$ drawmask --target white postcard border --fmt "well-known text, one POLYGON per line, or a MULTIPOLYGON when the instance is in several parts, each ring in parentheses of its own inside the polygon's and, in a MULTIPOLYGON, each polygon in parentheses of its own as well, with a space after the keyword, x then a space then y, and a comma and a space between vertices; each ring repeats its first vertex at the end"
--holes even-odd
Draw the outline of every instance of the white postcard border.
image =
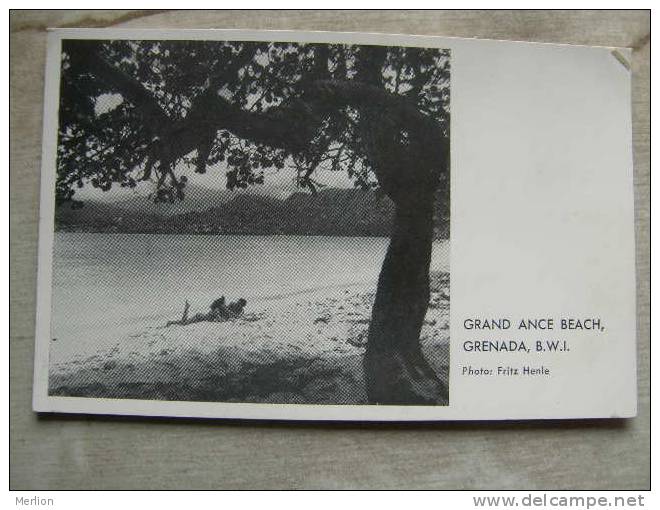
MULTIPOLYGON (((569 418, 627 417, 636 415, 636 400, 619 407, 616 413, 607 415, 601 411, 591 410, 552 411, 542 416, 522 405, 515 409, 505 409, 499 416, 480 409, 466 409, 462 407, 450 385, 450 406, 315 405, 161 401, 147 400, 58 397, 48 396, 48 354, 50 337, 52 261, 54 209, 54 191, 57 145, 57 116, 59 97, 61 40, 70 38, 216 40, 283 41, 412 46, 447 48, 453 51, 454 47, 490 41, 430 36, 360 33, 234 30, 86 29, 55 29, 49 31, 45 91, 39 232, 37 311, 36 322, 33 409, 39 412, 50 412, 214 418, 301 420, 401 421, 569 418)), ((454 155, 452 150, 451 209, 451 230, 453 238, 456 226, 455 203, 454 155)), ((496 45, 547 45, 544 43, 524 43, 509 41, 491 41, 496 45)), ((455 344, 451 335, 451 365, 453 371, 455 344)), ((453 273, 455 245, 451 243, 451 269, 453 273)), ((452 56, 452 98, 455 94, 453 76, 455 63, 452 56)), ((553 47, 582 48, 588 47, 548 44, 553 47)), ((633 378, 635 365, 625 368, 633 378)), ((630 172, 632 175, 632 146, 630 152, 630 172)), ((626 57, 631 54, 626 50, 621 50, 626 57)), ((624 340, 634 345, 634 338, 624 340)), ((452 101, 452 117, 456 113, 452 101)), ((453 136, 451 142, 453 150, 455 142, 453 136)), ((611 47, 599 50, 609 52, 611 47)), ((450 371, 450 380, 456 376, 450 371)), ((454 278, 451 282, 453 296, 454 278)))

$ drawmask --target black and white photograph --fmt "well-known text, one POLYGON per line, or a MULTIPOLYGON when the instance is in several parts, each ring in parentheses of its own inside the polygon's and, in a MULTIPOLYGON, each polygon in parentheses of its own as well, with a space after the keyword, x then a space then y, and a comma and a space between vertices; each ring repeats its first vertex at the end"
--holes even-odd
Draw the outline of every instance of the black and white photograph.
POLYGON ((415 505, 410 490, 444 490, 438 504, 451 508, 559 506, 652 506, 644 493, 651 485, 649 249, 651 11, 636 10, 446 10, 286 9, 192 9, 70 10, 16 10, 9 13, 9 62, 9 489, 14 507, 98 508, 252 506, 240 491, 350 491, 328 505, 381 505, 367 490, 388 491, 385 506, 415 505))
POLYGON ((236 403, 447 406, 449 402, 450 280, 450 80, 452 57, 450 49, 403 46, 224 40, 63 38, 60 46, 48 374, 48 396, 59 397, 236 403))

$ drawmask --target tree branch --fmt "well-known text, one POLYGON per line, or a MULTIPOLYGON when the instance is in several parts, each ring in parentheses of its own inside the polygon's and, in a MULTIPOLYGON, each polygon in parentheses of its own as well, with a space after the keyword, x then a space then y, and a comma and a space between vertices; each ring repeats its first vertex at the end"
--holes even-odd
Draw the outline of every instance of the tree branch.
POLYGON ((139 81, 128 75, 118 68, 107 63, 99 50, 99 45, 97 41, 81 41, 76 52, 70 55, 72 64, 77 68, 79 73, 89 72, 118 92, 141 111, 145 118, 145 125, 151 130, 155 130, 172 122, 171 118, 161 107, 153 96, 139 81))
MULTIPOLYGON (((443 139, 441 129, 435 120, 419 111, 416 103, 409 98, 393 94, 371 81, 321 79, 306 84, 300 96, 263 112, 247 111, 218 95, 214 85, 196 97, 186 117, 177 121, 167 115, 150 92, 134 78, 106 62, 98 51, 98 43, 87 43, 73 58, 80 67, 80 72, 90 72, 119 92, 143 113, 146 126, 159 137, 154 155, 168 166, 197 148, 199 156, 198 169, 203 168, 212 141, 220 129, 226 129, 238 137, 294 154, 303 154, 307 152, 320 124, 329 112, 348 106, 367 112, 372 124, 385 116, 391 119, 390 125, 408 129, 412 127, 430 141, 443 139)), ((375 46, 365 53, 359 76, 363 78, 380 70, 383 49, 375 46)), ((248 64, 254 58, 254 51, 243 50, 230 67, 248 64)), ((326 56, 322 51, 317 54, 317 71, 321 68, 326 56)), ((373 124, 364 129, 383 129, 373 124)), ((149 168, 144 175, 149 176, 149 168)))

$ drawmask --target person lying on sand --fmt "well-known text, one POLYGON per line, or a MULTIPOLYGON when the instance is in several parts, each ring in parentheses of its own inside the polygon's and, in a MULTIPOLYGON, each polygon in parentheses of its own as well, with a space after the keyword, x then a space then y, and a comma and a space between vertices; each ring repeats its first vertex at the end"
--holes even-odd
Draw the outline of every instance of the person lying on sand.
POLYGON ((186 325, 204 321, 213 322, 222 322, 240 317, 243 313, 247 301, 243 297, 235 302, 225 305, 225 297, 221 296, 210 305, 210 310, 207 314, 201 313, 197 313, 192 317, 188 317, 188 313, 190 306, 187 300, 185 303, 183 314, 181 319, 177 321, 168 321, 166 327, 172 325, 186 325))

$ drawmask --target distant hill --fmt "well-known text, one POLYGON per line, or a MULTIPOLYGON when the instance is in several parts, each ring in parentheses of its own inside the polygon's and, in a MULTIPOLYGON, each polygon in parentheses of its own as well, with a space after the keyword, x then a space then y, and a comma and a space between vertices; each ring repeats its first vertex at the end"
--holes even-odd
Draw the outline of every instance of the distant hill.
MULTIPOLYGON (((385 197, 380 198, 373 192, 354 189, 327 188, 315 195, 297 192, 282 200, 267 196, 244 193, 220 192, 204 195, 201 204, 191 194, 181 203, 192 202, 188 209, 175 213, 170 210, 162 210, 142 197, 144 205, 125 201, 112 203, 87 201, 82 209, 74 210, 67 205, 59 207, 56 214, 56 230, 65 231, 145 233, 214 234, 262 234, 361 236, 390 236, 394 207, 391 201, 385 197), (211 205, 201 211, 200 205, 211 205)), ((446 237, 447 222, 437 221, 436 238, 446 237)))
POLYGON ((316 235, 373 236, 389 236, 394 207, 388 199, 379 200, 374 193, 351 189, 325 189, 314 196, 306 193, 295 193, 284 200, 279 200, 268 197, 249 195, 239 195, 228 202, 203 212, 193 212, 176 217, 182 229, 186 229, 185 225, 194 225, 197 232, 210 233, 316 235))
POLYGON ((129 211, 150 214, 157 214, 167 216, 173 216, 180 214, 198 210, 205 210, 231 200, 236 194, 226 190, 215 190, 193 184, 189 184, 184 190, 185 194, 185 199, 181 201, 161 203, 155 204, 145 196, 141 195, 132 196, 112 203, 116 207, 129 211))

